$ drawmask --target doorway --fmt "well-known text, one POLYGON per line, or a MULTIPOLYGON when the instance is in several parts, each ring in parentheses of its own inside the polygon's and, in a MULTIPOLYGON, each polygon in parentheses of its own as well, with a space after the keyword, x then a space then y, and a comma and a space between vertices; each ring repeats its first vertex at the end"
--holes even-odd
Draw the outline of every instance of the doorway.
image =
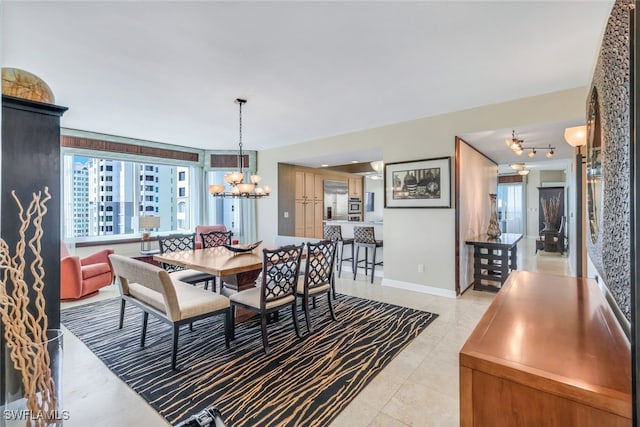
POLYGON ((526 210, 525 203, 525 184, 521 182, 516 183, 499 183, 497 200, 498 220, 502 233, 514 233, 525 234, 525 227, 526 221, 525 214, 526 210))

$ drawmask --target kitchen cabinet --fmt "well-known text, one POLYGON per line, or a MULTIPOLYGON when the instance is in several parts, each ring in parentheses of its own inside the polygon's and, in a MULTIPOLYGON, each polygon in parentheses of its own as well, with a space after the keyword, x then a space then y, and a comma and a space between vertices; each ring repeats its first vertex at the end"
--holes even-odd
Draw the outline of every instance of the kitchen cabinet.
POLYGON ((290 236, 321 239, 323 235, 323 221, 326 215, 326 208, 324 202, 324 180, 340 181, 349 184, 349 189, 353 191, 353 197, 363 198, 363 182, 362 177, 349 173, 329 170, 308 168, 290 164, 280 163, 278 167, 278 234, 284 236, 290 236))
POLYGON ((322 175, 303 171, 295 171, 295 236, 300 237, 307 237, 322 238, 323 204, 323 179, 322 175))
POLYGON ((349 178, 348 183, 349 181, 349 197, 359 198, 361 201, 363 197, 363 183, 362 178, 349 178))

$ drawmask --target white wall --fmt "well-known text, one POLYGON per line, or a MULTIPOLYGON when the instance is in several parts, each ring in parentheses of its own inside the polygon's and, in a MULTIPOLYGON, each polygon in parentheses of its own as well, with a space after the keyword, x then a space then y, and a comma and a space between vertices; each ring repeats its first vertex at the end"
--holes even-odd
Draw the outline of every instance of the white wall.
MULTIPOLYGON (((297 159, 306 159, 310 157, 382 147, 384 163, 451 156, 453 165, 456 135, 505 128, 516 128, 532 124, 583 118, 587 87, 558 92, 380 127, 258 152, 259 173, 264 181, 275 184, 272 196, 257 201, 258 239, 272 244, 276 241, 278 216, 283 214, 277 212, 277 162, 295 163, 297 159)), ((448 209, 384 209, 385 252, 384 257, 384 284, 400 285, 405 284, 413 289, 431 292, 435 289, 447 295, 455 295, 455 214, 453 205, 448 209), (424 272, 418 272, 417 264, 425 264, 424 272)), ((452 172, 452 198, 454 185, 452 172)))
POLYGON ((527 182, 526 187, 526 236, 537 238, 539 234, 539 193, 538 188, 540 185, 540 171, 532 169, 530 173, 526 177, 527 182))
POLYGON ((491 161, 464 142, 461 142, 459 154, 460 180, 459 186, 460 190, 459 198, 461 202, 457 208, 459 212, 459 252, 460 290, 464 291, 473 281, 473 247, 465 244, 466 240, 485 235, 488 227, 490 215, 490 203, 489 194, 497 192, 497 184, 498 168, 496 164, 491 161))

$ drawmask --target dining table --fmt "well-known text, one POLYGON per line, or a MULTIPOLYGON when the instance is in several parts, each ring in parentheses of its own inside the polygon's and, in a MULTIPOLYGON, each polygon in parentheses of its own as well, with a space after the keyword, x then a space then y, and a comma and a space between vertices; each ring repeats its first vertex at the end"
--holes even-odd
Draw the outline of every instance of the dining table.
POLYGON ((224 283, 224 287, 237 292, 253 287, 262 267, 263 258, 262 254, 263 244, 251 251, 236 253, 222 246, 208 248, 157 254, 153 256, 155 261, 174 265, 184 268, 196 270, 220 277, 224 283))
MULTIPOLYGON (((253 287, 262 269, 263 256, 262 251, 265 246, 261 245, 248 252, 234 252, 222 246, 158 254, 152 256, 156 262, 165 263, 181 267, 187 269, 191 269, 215 275, 221 279, 221 294, 227 296, 253 287)), ((252 313, 237 309, 236 314, 236 320, 243 320, 249 317, 252 313)))

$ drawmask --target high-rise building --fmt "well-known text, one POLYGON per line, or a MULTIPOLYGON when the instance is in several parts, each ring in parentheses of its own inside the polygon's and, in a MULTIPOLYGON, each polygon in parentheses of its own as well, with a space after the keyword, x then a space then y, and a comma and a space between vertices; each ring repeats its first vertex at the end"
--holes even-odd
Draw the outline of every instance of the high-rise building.
POLYGON ((89 236, 90 215, 89 204, 89 171, 85 162, 74 162, 73 167, 73 191, 72 198, 73 202, 72 206, 73 212, 73 236, 80 237, 89 236))

